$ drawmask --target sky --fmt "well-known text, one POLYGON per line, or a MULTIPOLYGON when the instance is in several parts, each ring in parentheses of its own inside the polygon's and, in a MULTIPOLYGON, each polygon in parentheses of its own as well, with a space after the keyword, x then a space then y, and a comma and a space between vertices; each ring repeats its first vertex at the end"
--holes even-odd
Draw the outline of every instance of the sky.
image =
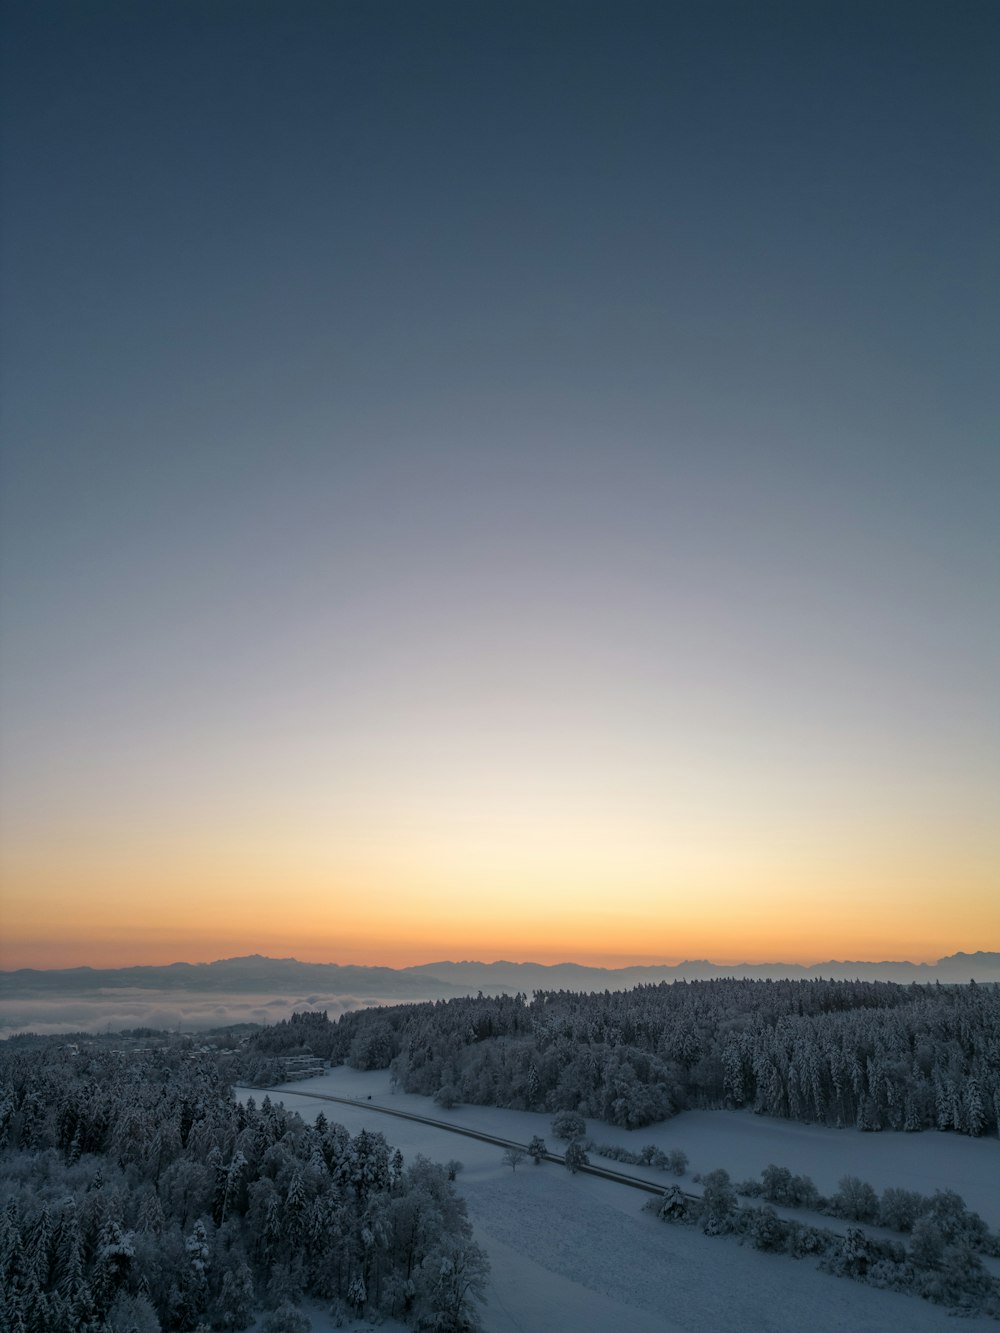
POLYGON ((322 961, 404 964, 448 958, 626 961, 929 958, 1000 945, 1000 250, 1000 11, 994 3, 659 3, 232 0, 67 3, 15 0, 4 7, 0 360, 0 968, 195 961, 255 952, 322 961))

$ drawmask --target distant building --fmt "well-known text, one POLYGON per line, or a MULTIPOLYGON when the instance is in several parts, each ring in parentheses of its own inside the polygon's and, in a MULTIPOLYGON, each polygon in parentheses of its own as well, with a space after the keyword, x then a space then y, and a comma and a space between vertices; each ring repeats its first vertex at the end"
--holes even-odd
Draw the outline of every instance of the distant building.
POLYGON ((283 1056, 279 1062, 284 1080, 290 1081, 308 1078, 320 1075, 324 1072, 325 1065, 321 1058, 311 1055, 283 1056))

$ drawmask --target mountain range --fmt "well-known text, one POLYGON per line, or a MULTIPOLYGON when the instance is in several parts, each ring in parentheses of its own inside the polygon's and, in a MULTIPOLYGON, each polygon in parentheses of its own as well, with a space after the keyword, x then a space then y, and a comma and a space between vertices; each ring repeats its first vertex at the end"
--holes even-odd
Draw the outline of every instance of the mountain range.
POLYGON ((601 991, 626 989, 642 984, 730 977, 762 979, 855 979, 929 983, 1000 982, 1000 951, 958 952, 929 964, 904 961, 832 961, 809 965, 773 963, 726 965, 703 960, 610 969, 571 963, 444 961, 403 968, 313 963, 255 955, 194 964, 179 962, 163 966, 140 966, 112 969, 77 968, 49 970, 27 969, 0 972, 0 997, 79 995, 126 991, 146 991, 232 995, 255 993, 346 995, 383 1000, 439 999, 479 992, 490 995, 541 990, 601 991))

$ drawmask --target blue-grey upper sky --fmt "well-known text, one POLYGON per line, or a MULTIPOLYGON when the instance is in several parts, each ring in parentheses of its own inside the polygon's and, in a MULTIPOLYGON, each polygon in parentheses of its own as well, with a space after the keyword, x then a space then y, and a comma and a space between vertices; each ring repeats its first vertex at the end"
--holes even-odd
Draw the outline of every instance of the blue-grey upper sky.
POLYGON ((992 3, 259 3, 32 3, 5 5, 2 302, 2 695, 4 824, 14 847, 7 882, 33 899, 67 877, 47 856, 92 863, 92 884, 129 879, 164 825, 212 827, 220 845, 192 850, 185 876, 272 816, 274 877, 298 873, 289 847, 316 849, 404 885, 405 872, 358 848, 361 828, 376 826, 424 871, 414 894, 452 880, 484 895, 526 870, 499 857, 535 819, 565 831, 535 851, 558 895, 580 870, 566 850, 607 817, 608 840, 654 838, 635 878, 663 895, 739 879, 692 849, 673 867, 661 831, 738 827, 735 850, 758 849, 746 892, 794 877, 777 829, 815 827, 814 858, 853 838, 875 861, 873 824, 893 831, 866 894, 912 878, 912 862, 963 865, 969 903, 982 899, 997 788, 1000 547, 998 205, 1000 8, 992 3), (437 846, 471 840, 454 866, 407 842, 416 827, 437 846))

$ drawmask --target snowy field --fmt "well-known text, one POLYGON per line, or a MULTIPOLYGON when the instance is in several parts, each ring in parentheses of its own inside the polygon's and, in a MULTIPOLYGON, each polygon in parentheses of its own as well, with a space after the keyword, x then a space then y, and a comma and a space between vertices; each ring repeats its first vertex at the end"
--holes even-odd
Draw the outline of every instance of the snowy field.
MULTIPOLYGON (((340 1067, 321 1077, 278 1089, 271 1098, 311 1119, 320 1111, 355 1134, 362 1128, 377 1129, 409 1159, 419 1152, 440 1162, 456 1158, 465 1164, 457 1180, 479 1243, 487 1250, 492 1269, 484 1320, 489 1333, 755 1333, 883 1333, 957 1328, 947 1311, 914 1298, 870 1288, 820 1272, 812 1261, 761 1253, 730 1238, 707 1238, 697 1231, 671 1226, 642 1211, 646 1196, 623 1185, 569 1172, 555 1164, 505 1166, 500 1147, 378 1112, 378 1105, 412 1111, 525 1143, 537 1132, 557 1151, 548 1115, 472 1106, 443 1111, 428 1098, 390 1091, 388 1071, 364 1073, 340 1067), (356 1098, 357 1105, 324 1102, 296 1094, 295 1090, 356 1098)), ((587 1132, 595 1139, 636 1149, 647 1143, 688 1152, 691 1173, 724 1166, 735 1179, 756 1174, 771 1161, 813 1177, 821 1191, 832 1191, 841 1175, 855 1174, 877 1186, 896 1185, 931 1193, 936 1188, 954 1188, 995 1227, 1000 1223, 1000 1143, 941 1134, 867 1135, 725 1112, 687 1112, 663 1124, 629 1132, 591 1120, 587 1132)), ((673 1179, 663 1173, 605 1163, 664 1184, 673 1179)), ((961 1322, 966 1330, 997 1330, 996 1322, 978 1319, 961 1322)), ((315 1333, 327 1332, 311 1311, 315 1333)))

